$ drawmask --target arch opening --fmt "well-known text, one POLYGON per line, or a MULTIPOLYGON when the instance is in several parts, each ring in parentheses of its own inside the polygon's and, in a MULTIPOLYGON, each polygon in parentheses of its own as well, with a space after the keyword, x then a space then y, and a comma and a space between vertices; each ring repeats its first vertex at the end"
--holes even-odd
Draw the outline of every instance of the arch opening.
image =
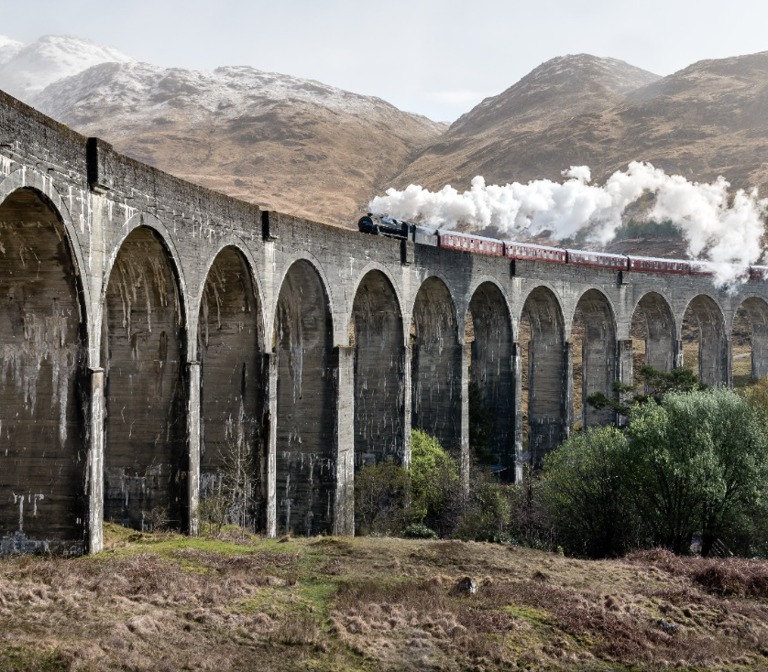
POLYGON ((573 416, 575 429, 611 424, 615 419, 615 413, 610 409, 597 409, 589 405, 587 400, 591 394, 601 393, 610 398, 615 396, 613 385, 617 377, 616 327, 613 312, 607 299, 600 291, 592 289, 587 291, 580 299, 576 307, 571 332, 571 343, 573 358, 573 416))
POLYGON ((78 284, 78 273, 61 218, 49 201, 35 190, 24 188, 10 194, 0 206, 0 382, 0 553, 47 551, 79 554, 85 551, 87 507, 85 492, 87 455, 85 410, 86 386, 87 332, 78 284))
POLYGON ((444 448, 458 458, 460 454, 461 434, 461 375, 462 345, 458 337, 458 325, 454 303, 445 284, 435 277, 429 277, 419 289, 414 305, 410 336, 412 364, 412 426, 436 437, 444 448))
POLYGON ((279 294, 275 325, 274 344, 278 366, 276 447, 277 525, 283 532, 305 535, 331 532, 333 526, 336 482, 335 427, 335 409, 336 397, 332 340, 332 323, 328 298, 319 274, 309 262, 300 259, 292 265, 285 278, 279 294))
POLYGON ((705 385, 713 385, 727 383, 728 372, 727 367, 727 339, 722 314, 716 303, 709 296, 699 295, 690 302, 684 314, 681 334, 683 358, 683 366, 692 370, 705 385))
POLYGON ((469 439, 471 460, 476 468, 493 473, 502 481, 511 482, 515 477, 514 432, 514 386, 512 366, 513 342, 510 316, 502 293, 494 284, 487 282, 479 286, 471 299, 465 325, 465 343, 468 347, 469 391, 469 439))
POLYGON ((265 430, 263 426, 265 395, 260 308, 250 271, 241 253, 234 248, 225 248, 216 257, 205 281, 198 325, 198 349, 201 366, 201 430, 200 485, 201 517, 215 524, 235 524, 255 532, 266 525, 266 462, 264 451, 265 430))
POLYGON ((733 387, 743 387, 768 375, 768 304, 762 299, 755 297, 750 297, 740 304, 734 316, 731 338, 732 350, 732 379, 733 387))
POLYGON ((354 376, 355 470, 356 474, 364 465, 374 465, 386 459, 393 459, 399 463, 403 462, 404 430, 403 405, 404 401, 403 380, 403 363, 404 355, 402 318, 394 290, 384 274, 373 270, 365 276, 359 286, 353 305, 350 343, 354 348, 354 376))
POLYGON ((187 489, 188 457, 186 447, 186 378, 183 364, 183 319, 179 290, 169 255, 158 234, 148 227, 138 227, 126 238, 117 254, 105 293, 102 343, 105 366, 106 434, 104 457, 104 518, 138 530, 166 527, 185 530, 188 524, 187 489))
POLYGON ((636 374, 642 365, 647 365, 661 372, 671 372, 674 366, 675 356, 675 322, 670 307, 662 296, 654 292, 650 292, 642 297, 635 308, 631 319, 630 334, 632 345, 632 354, 633 384, 637 384, 639 379, 636 374))
POLYGON ((566 375, 566 354, 562 313, 558 301, 551 291, 542 286, 533 290, 526 299, 521 315, 519 335, 521 358, 523 426, 523 445, 528 445, 528 454, 523 460, 539 467, 544 456, 559 445, 567 437, 568 415, 567 411, 569 382, 566 375))

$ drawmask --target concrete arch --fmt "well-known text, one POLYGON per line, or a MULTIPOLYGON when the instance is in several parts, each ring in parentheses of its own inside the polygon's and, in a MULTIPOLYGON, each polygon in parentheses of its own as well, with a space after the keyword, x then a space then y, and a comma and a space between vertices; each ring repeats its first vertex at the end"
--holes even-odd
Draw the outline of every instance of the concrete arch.
MULTIPOLYGON (((194 326, 196 315, 190 325, 190 316, 194 314, 191 310, 189 293, 180 254, 168 229, 156 216, 149 213, 136 213, 128 219, 123 226, 119 237, 115 240, 105 261, 101 289, 100 305, 104 307, 104 302, 116 259, 126 240, 139 228, 145 228, 154 232, 170 259, 172 269, 179 292, 181 323, 189 328, 194 326)), ((195 355, 194 351, 184 353, 189 361, 194 361, 195 355)), ((194 348, 194 339, 190 337, 187 340, 187 348, 194 348)), ((195 332, 188 330, 188 335, 195 332)), ((102 326, 97 327, 103 331, 102 326)))
POLYGON ((458 324, 460 320, 460 316, 458 308, 459 304, 455 299, 453 292, 450 291, 451 284, 450 280, 443 272, 437 271, 429 274, 420 279, 417 289, 408 293, 407 299, 404 305, 405 309, 404 315, 413 317, 414 310, 419 293, 426 283, 436 281, 440 282, 444 287, 450 298, 453 307, 454 317, 458 324))
POLYGON ((336 469, 335 439, 336 433, 336 393, 334 375, 333 323, 330 302, 325 283, 317 267, 308 260, 302 258, 293 262, 284 275, 278 296, 274 321, 274 342, 277 373, 276 466, 277 527, 284 532, 306 535, 332 532, 335 515, 336 469))
POLYGON ((591 394, 601 393, 607 397, 614 397, 613 384, 618 377, 617 356, 617 328, 615 314, 611 301, 602 291, 592 288, 582 293, 577 302, 571 320, 569 340, 572 346, 572 353, 574 357, 573 378, 574 418, 580 418, 583 427, 610 424, 614 419, 614 414, 608 409, 599 410, 592 407, 586 401, 591 394), (577 342, 579 342, 581 352, 577 352, 577 342))
POLYGON ((471 457, 479 466, 494 471, 502 480, 511 481, 515 478, 514 430, 515 384, 512 365, 513 361, 514 341, 511 317, 505 296, 496 283, 487 281, 476 287, 472 294, 465 321, 465 340, 470 347, 469 366, 469 441, 471 457))
MULTIPOLYGON (((78 229, 75 225, 69 209, 49 177, 29 168, 25 168, 12 173, 0 181, 0 205, 18 189, 30 189, 42 195, 56 214, 62 224, 79 278, 79 290, 83 296, 82 302, 86 324, 91 324, 91 289, 87 282, 82 282, 82 278, 86 277, 85 271, 88 267, 80 241, 78 229)), ((80 225, 81 230, 85 228, 86 223, 81 220, 80 225)))
POLYGON ((732 348, 732 358, 733 386, 741 386, 750 381, 755 381, 768 376, 768 301, 761 297, 752 295, 743 298, 734 312, 730 332, 732 348), (748 369, 743 364, 748 357, 748 369))
POLYGON ((249 276, 253 291, 259 310, 259 337, 258 348, 263 351, 267 349, 266 328, 267 317, 265 310, 266 301, 263 286, 257 271, 257 266, 249 247, 239 237, 235 237, 231 240, 221 243, 208 258, 202 272, 202 278, 197 292, 189 297, 190 310, 199 314, 202 307, 202 300, 204 295, 206 282, 210 275, 212 269, 222 253, 229 249, 236 251, 242 259, 249 276), (191 306, 193 297, 195 306, 191 306))
POLYGON ((567 341, 571 341, 573 325, 579 306, 587 295, 594 298, 596 292, 601 298, 600 300, 610 312, 611 317, 615 326, 615 330, 618 338, 618 321, 616 317, 617 313, 614 302, 610 296, 606 292, 604 287, 594 286, 588 286, 582 289, 575 299, 574 303, 568 305, 572 306, 572 310, 567 312, 564 304, 564 321, 565 337, 567 341))
POLYGON ((457 313, 454 301, 446 283, 437 276, 430 276, 423 281, 414 299, 410 329, 411 343, 412 399, 412 426, 438 438, 444 447, 458 454, 461 448, 462 437, 461 406, 463 339, 459 338, 457 313))
MULTIPOLYGON (((357 296, 360 286, 368 275, 372 272, 380 272, 387 280, 394 294, 397 306, 398 313, 402 316, 404 315, 405 301, 402 289, 396 277, 392 274, 391 269, 381 263, 373 262, 368 262, 361 270, 358 275, 356 280, 352 286, 351 295, 353 298, 357 296)), ((340 330, 345 330, 350 333, 352 311, 350 306, 350 312, 346 317, 347 325, 340 325, 340 330)), ((403 329, 405 338, 405 329, 403 329)), ((405 339, 403 342, 405 346, 405 339)))
MULTIPOLYGON (((499 282, 497 278, 484 274, 479 276, 474 277, 469 289, 468 295, 471 301, 480 286, 488 283, 493 286, 498 290, 504 301, 504 305, 511 325, 513 341, 516 341, 518 330, 518 322, 513 310, 511 300, 509 294, 503 284, 499 282)), ((467 309, 469 308, 469 304, 467 304, 467 309)))
POLYGON ((387 459, 393 459, 401 463, 404 459, 405 433, 404 423, 405 379, 404 371, 405 357, 403 320, 395 289, 387 275, 378 270, 370 270, 357 285, 353 301, 350 332, 354 339, 350 342, 354 349, 354 397, 355 471, 366 465, 373 465, 387 459))
POLYGON ((105 373, 106 433, 104 464, 105 519, 139 529, 151 528, 162 517, 164 523, 184 530, 188 524, 186 485, 188 468, 185 345, 185 327, 188 323, 183 304, 183 288, 169 248, 155 227, 137 226, 123 239, 110 267, 109 279, 104 288, 102 350, 105 373))
POLYGON ((201 425, 200 474, 200 500, 222 497, 227 501, 227 522, 255 531, 264 527, 266 519, 266 481, 260 475, 266 472, 264 411, 266 386, 263 352, 262 313, 255 283, 245 256, 238 247, 230 245, 221 248, 209 267, 204 281, 200 303, 197 337, 201 380, 200 421, 201 425))
POLYGON ((564 336, 564 319, 560 301, 551 288, 542 284, 532 289, 527 296, 521 310, 520 328, 521 364, 523 379, 523 414, 527 413, 528 449, 528 460, 534 464, 540 464, 545 454, 560 444, 568 434, 570 423, 571 390, 570 359, 564 336))
POLYGON ((635 304, 630 319, 630 336, 632 340, 633 356, 633 370, 642 365, 648 365, 661 372, 669 372, 674 368, 677 344, 677 331, 675 318, 669 302, 662 294, 652 291, 644 293, 635 304))
POLYGON ((699 294, 689 301, 683 314, 681 329, 681 340, 683 344, 683 365, 694 369, 698 374, 700 381, 707 385, 728 384, 728 342, 723 311, 719 304, 709 294, 699 294), (698 348, 691 348, 690 344, 698 340, 698 348), (698 360, 694 363, 690 361, 694 356, 698 360))
POLYGON ((282 266, 283 270, 281 274, 275 278, 275 291, 272 298, 273 305, 269 307, 265 305, 265 334, 273 333, 276 325, 274 319, 277 314, 277 304, 282 287, 289 272, 297 262, 305 262, 312 267, 321 281, 331 317, 333 321, 333 339, 334 343, 342 344, 346 343, 346 334, 341 334, 340 321, 337 317, 336 304, 332 291, 333 286, 330 282, 321 261, 314 255, 305 251, 300 251, 284 257, 282 266))
POLYGON ((0 203, 0 427, 0 553, 27 551, 84 552, 86 510, 85 487, 87 463, 86 434, 86 407, 90 390, 86 373, 88 336, 81 274, 64 221, 51 200, 36 188, 23 187, 12 190, 0 203))

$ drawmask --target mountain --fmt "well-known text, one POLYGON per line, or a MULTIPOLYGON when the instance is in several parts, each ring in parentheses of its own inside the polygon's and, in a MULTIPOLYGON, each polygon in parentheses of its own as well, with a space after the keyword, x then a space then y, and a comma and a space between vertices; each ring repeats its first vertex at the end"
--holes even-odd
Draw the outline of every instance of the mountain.
POLYGON ((699 62, 662 79, 615 61, 577 55, 547 62, 501 95, 485 101, 457 121, 439 141, 427 149, 394 180, 398 187, 417 181, 433 189, 449 183, 464 189, 475 174, 484 175, 488 183, 525 182, 536 178, 561 179, 561 171, 572 165, 590 165, 595 182, 600 182, 633 160, 648 161, 670 173, 678 173, 694 181, 710 181, 723 174, 736 188, 759 187, 764 196, 768 190, 768 52, 699 62))
MULTIPOLYGON (((264 206, 334 224, 352 226, 371 198, 392 186, 402 188, 413 182, 435 190, 449 183, 463 191, 475 175, 483 175, 488 185, 545 178, 561 181, 562 171, 573 165, 590 165, 593 181, 599 183, 631 161, 645 161, 694 181, 710 181, 722 174, 736 187, 768 189, 768 52, 700 62, 663 78, 618 60, 579 54, 548 60, 501 94, 484 100, 450 126, 404 112, 382 100, 336 89, 322 83, 245 67, 224 67, 208 73, 138 64, 122 53, 74 38, 48 36, 28 46, 0 36, 0 86, 84 134, 101 136, 122 152, 191 181, 264 206)), ((647 241, 635 240, 633 251, 640 252, 647 241)), ((655 242, 664 251, 666 242, 655 242)))
POLYGON ((572 152, 569 147, 558 147, 558 153, 553 155, 540 145, 539 138, 553 129, 571 128, 580 117, 593 118, 621 103, 630 92, 658 81, 659 76, 617 60, 580 54, 555 58, 539 66, 503 93, 485 100, 455 122, 444 135, 428 148, 395 179, 401 187, 413 182, 435 189, 449 183, 458 188, 466 188, 474 175, 483 175, 489 185, 543 178, 561 179, 561 171, 572 165, 593 163, 591 152, 572 152), (568 157, 579 156, 579 161, 568 157))
POLYGON ((405 113, 382 100, 347 92, 318 82, 244 67, 224 67, 208 73, 179 69, 165 69, 141 63, 103 63, 52 84, 32 99, 38 109, 88 135, 98 135, 126 154, 198 184, 274 209, 350 227, 381 184, 387 184, 407 163, 417 149, 435 139, 446 127, 421 116, 405 113))
POLYGON ((0 35, 0 66, 1 66, 13 58, 23 47, 23 43, 4 36, 0 35))
POLYGON ((0 87, 6 92, 27 102, 49 84, 80 72, 96 64, 113 61, 126 62, 132 60, 127 56, 118 50, 108 47, 102 47, 87 40, 66 36, 45 36, 33 43, 25 46, 18 42, 0 35, 0 87))

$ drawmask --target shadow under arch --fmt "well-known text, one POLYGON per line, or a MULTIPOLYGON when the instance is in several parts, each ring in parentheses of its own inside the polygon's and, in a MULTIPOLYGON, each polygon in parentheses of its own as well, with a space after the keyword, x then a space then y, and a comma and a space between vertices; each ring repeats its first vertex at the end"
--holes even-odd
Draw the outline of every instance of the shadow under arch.
POLYGON ((49 199, 35 189, 23 187, 10 193, 0 204, 0 415, 2 468, 0 472, 0 553, 47 551, 79 554, 85 551, 87 508, 85 489, 87 457, 85 417, 89 391, 86 378, 87 330, 82 288, 73 250, 60 213, 49 199))
POLYGON ((333 327, 328 294, 318 270, 308 260, 298 260, 291 265, 284 277, 278 298, 274 327, 274 343, 277 371, 276 465, 277 528, 283 532, 306 535, 332 532, 336 486, 336 391, 334 381, 333 327))
POLYGON ((402 464, 405 441, 404 432, 404 357, 403 320, 394 289, 389 279, 381 271, 373 270, 365 274, 358 286, 354 299, 350 324, 350 345, 354 347, 354 412, 355 434, 355 472, 365 465, 374 465, 386 459, 393 459, 402 464))
POLYGON ((444 448, 458 457, 461 447, 461 366, 463 345, 459 340, 456 308, 447 286, 441 280, 433 276, 422 282, 415 299, 410 332, 412 384, 412 426, 436 437, 444 448))
POLYGON ((105 290, 102 344, 105 371, 106 433, 104 456, 104 518, 137 529, 150 529, 161 525, 183 530, 188 527, 187 488, 188 458, 186 441, 187 426, 184 318, 177 273, 168 250, 158 232, 147 226, 138 226, 127 235, 117 251, 105 290))
POLYGON ((514 429, 514 383, 512 367, 513 355, 513 338, 511 318, 505 298, 498 286, 487 281, 478 286, 471 298, 465 323, 465 342, 469 347, 469 433, 470 457, 478 467, 494 472, 503 481, 511 482, 515 478, 514 429))
POLYGON ((709 296, 702 294, 693 298, 689 303, 684 313, 681 336, 683 355, 683 365, 697 373, 700 381, 709 386, 728 383, 728 345, 723 314, 716 302, 709 296))
POLYGON ((600 291, 594 288, 586 291, 580 298, 575 308, 571 331, 571 339, 573 362, 573 409, 574 425, 578 419, 583 427, 611 424, 615 419, 615 413, 610 409, 595 409, 586 402, 589 396, 596 393, 601 393, 610 398, 615 396, 613 385, 617 378, 617 356, 616 323, 613 309, 607 297, 600 291))
MULTIPOLYGON (((638 370, 640 366, 647 365, 661 372, 671 372, 675 364, 676 342, 676 333, 675 320, 670 305, 663 296, 655 292, 647 292, 637 303, 631 316, 630 335, 632 341, 633 371, 638 370)), ((633 383, 638 379, 633 374, 633 383)))
POLYGON ((762 298, 753 296, 743 300, 736 310, 731 331, 733 386, 740 387, 768 376, 768 303, 762 298))
POLYGON ((234 246, 227 246, 219 251, 208 271, 203 288, 198 322, 197 349, 201 366, 201 422, 200 497, 203 514, 207 511, 224 511, 217 522, 239 525, 252 531, 263 529, 266 523, 266 509, 265 402, 265 381, 261 308, 252 273, 242 252, 234 246), (206 509, 206 502, 213 504, 206 509))
POLYGON ((527 432, 528 455, 526 461, 539 466, 546 454, 558 446, 568 436, 570 408, 569 391, 570 383, 564 337, 564 321, 561 306, 555 294, 548 287, 538 286, 529 293, 522 308, 519 331, 519 340, 521 352, 523 427, 527 432))

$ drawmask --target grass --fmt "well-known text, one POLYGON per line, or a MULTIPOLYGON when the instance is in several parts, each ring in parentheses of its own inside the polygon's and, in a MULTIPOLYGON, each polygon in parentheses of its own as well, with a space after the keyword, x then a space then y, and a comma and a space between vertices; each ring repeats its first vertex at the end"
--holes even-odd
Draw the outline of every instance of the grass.
POLYGON ((7 670, 425 670, 550 670, 763 669, 768 667, 768 561, 682 559, 661 551, 636 554, 620 561, 583 561, 514 546, 470 542, 336 537, 270 540, 226 532, 221 538, 188 538, 172 534, 139 534, 109 525, 105 552, 84 558, 16 557, 0 561, 0 669, 7 670), (464 576, 475 578, 479 592, 468 596, 455 588, 464 576))

